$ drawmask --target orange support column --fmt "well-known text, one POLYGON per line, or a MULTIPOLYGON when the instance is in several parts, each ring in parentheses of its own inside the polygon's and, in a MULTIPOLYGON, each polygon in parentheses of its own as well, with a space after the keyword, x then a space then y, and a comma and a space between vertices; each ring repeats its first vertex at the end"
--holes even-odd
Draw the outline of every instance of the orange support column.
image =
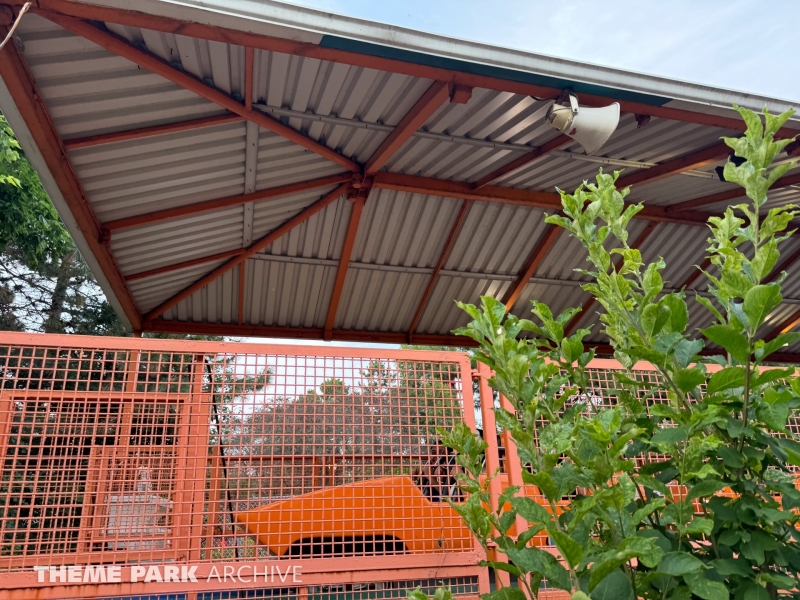
MULTIPOLYGON (((492 476, 499 468, 499 455, 497 441, 497 431, 494 414, 494 405, 492 391, 488 384, 488 379, 491 375, 489 367, 479 362, 478 371, 480 375, 479 386, 484 439, 488 445, 485 455, 487 476, 492 476)), ((490 480, 489 486, 491 502, 490 509, 495 510, 498 506, 499 497, 502 492, 500 479, 495 477, 490 480)), ((498 586, 506 587, 510 586, 510 576, 507 572, 495 570, 496 582, 498 586)), ((507 562, 505 555, 495 552, 494 561, 507 562)))

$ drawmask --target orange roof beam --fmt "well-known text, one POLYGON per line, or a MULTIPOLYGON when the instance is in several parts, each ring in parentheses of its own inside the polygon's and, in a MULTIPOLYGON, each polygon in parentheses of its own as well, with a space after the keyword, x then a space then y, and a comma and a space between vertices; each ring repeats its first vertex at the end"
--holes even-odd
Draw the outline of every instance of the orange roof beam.
POLYGON ((238 249, 229 251, 203 257, 148 270, 139 272, 126 276, 125 280, 129 282, 170 272, 184 269, 237 256, 243 252, 243 249, 238 249))
MULTIPOLYGON (((434 80, 451 82, 465 88, 479 88, 542 97, 557 97, 562 89, 457 71, 395 59, 363 54, 356 52, 322 47, 315 44, 257 34, 141 13, 134 10, 88 5, 67 0, 39 0, 32 11, 47 17, 63 15, 96 21, 102 21, 219 42, 350 65, 434 80)), ((586 106, 605 106, 611 101, 619 102, 622 111, 636 114, 740 131, 746 129, 743 121, 735 116, 729 117, 664 106, 659 106, 589 94, 580 94, 581 103, 586 106)), ((778 134, 791 138, 800 132, 784 126, 778 134)))
POLYGON ((349 184, 343 184, 293 217, 267 235, 252 244, 246 249, 241 251, 227 262, 150 311, 145 317, 145 322, 152 321, 160 316, 165 312, 243 262, 337 200, 347 191, 349 184))
MULTIPOLYGON (((559 193, 494 186, 484 186, 478 189, 473 188, 471 184, 410 175, 380 172, 375 175, 374 187, 393 190, 478 201, 500 203, 557 211, 562 209, 559 193)), ((697 226, 706 226, 710 214, 694 211, 685 211, 678 214, 668 214, 663 206, 645 205, 635 218, 651 221, 697 226)))
POLYGON ((215 200, 206 201, 114 220, 102 224, 102 229, 112 232, 155 223, 170 219, 194 215, 257 201, 261 201, 319 188, 348 182, 352 180, 354 174, 348 173, 324 177, 303 182, 270 188, 246 194, 232 196, 215 200))
POLYGON ((542 237, 534 248, 521 272, 506 294, 503 301, 506 307, 506 311, 510 312, 524 289, 533 275, 557 240, 564 228, 554 225, 548 225, 542 237))
POLYGON ((449 85, 445 82, 435 81, 405 116, 368 160, 364 167, 364 171, 367 176, 376 174, 415 132, 439 109, 450 96, 449 85))
POLYGON ((242 116, 230 113, 222 115, 201 118, 154 126, 69 139, 63 141, 65 148, 70 150, 147 137, 231 123, 246 120, 242 116))
POLYGON ((407 334, 409 343, 413 343, 414 336, 414 332, 419 323, 437 282, 439 275, 451 252, 456 239, 465 219, 472 202, 468 200, 464 200, 446 240, 442 251, 432 274, 424 291, 415 311, 407 334))
POLYGON ((357 163, 286 125, 271 116, 252 109, 212 86, 148 53, 137 48, 115 35, 82 20, 43 10, 41 14, 58 25, 96 44, 117 55, 127 59, 148 70, 167 79, 180 86, 272 132, 353 172, 360 172, 361 168, 357 163))
POLYGON ((347 273, 362 212, 372 185, 363 185, 356 193, 349 198, 352 203, 348 226, 340 257, 333 289, 329 303, 324 330, 326 339, 332 339, 328 337, 333 328, 347 273))
POLYGON ((88 247, 106 278, 111 289, 134 330, 141 330, 141 317, 124 279, 107 245, 102 243, 100 226, 72 165, 68 154, 58 134, 33 77, 14 43, 8 43, 0 52, 0 74, 38 149, 88 247))
POLYGON ((565 146, 574 141, 568 136, 561 134, 555 138, 539 147, 533 149, 526 154, 513 160, 507 164, 500 167, 481 178, 472 184, 473 188, 478 189, 490 184, 503 177, 515 171, 548 154, 565 146))

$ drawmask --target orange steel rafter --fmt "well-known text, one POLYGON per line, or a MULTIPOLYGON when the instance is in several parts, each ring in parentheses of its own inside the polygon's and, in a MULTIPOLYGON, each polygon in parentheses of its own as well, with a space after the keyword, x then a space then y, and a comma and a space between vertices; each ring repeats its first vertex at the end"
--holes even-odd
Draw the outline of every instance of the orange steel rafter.
POLYGON ((5 45, 0 53, 0 76, 4 81, 49 171, 52 175, 89 248, 96 259, 121 307, 135 331, 141 329, 141 317, 124 279, 107 245, 102 244, 100 226, 86 196, 58 134, 33 77, 14 43, 5 45))
MULTIPOLYGON (((565 335, 571 335, 575 330, 582 317, 586 315, 596 302, 596 298, 592 295, 582 307, 581 312, 576 313, 573 317, 567 324, 564 329, 565 335)), ((651 234, 657 225, 655 222, 650 222, 647 226, 639 235, 631 246, 632 249, 641 249, 641 247, 651 234)))
POLYGON ((464 200, 454 222, 437 263, 420 300, 408 330, 408 342, 413 344, 412 340, 415 338, 414 332, 420 320, 434 289, 441 271, 451 251, 472 202, 468 200, 464 200))
POLYGON ((449 86, 446 82, 435 81, 415 104, 364 165, 365 174, 372 175, 379 171, 416 131, 437 111, 450 96, 449 86))
POLYGON ((225 263, 149 312, 145 317, 145 323, 152 321, 191 295, 258 252, 296 227, 335 201, 345 193, 350 184, 343 184, 259 240, 255 242, 225 263))
MULTIPOLYGON (((558 193, 486 185, 479 189, 474 189, 471 184, 396 173, 380 172, 375 175, 374 187, 430 195, 515 205, 554 210, 562 210, 561 201, 558 193)), ((645 205, 635 218, 652 221, 698 226, 706 226, 710 214, 696 211, 685 211, 675 215, 667 214, 664 208, 660 206, 645 205)))
POLYGON ((169 265, 132 274, 125 277, 126 281, 133 281, 158 275, 187 268, 236 256, 242 253, 243 249, 234 250, 220 253, 169 265))
POLYGON ((63 142, 66 149, 70 150, 135 139, 219 125, 246 120, 242 116, 235 114, 226 114, 217 116, 207 117, 141 128, 68 139, 63 142))
MULTIPOLYGON (((131 10, 88 5, 67 0, 39 0, 31 10, 44 16, 61 14, 79 18, 114 23, 231 44, 294 55, 434 80, 447 81, 468 88, 479 88, 534 96, 555 98, 560 94, 561 89, 500 78, 463 72, 400 60, 323 47, 314 44, 256 34, 197 23, 191 23, 170 18, 149 15, 131 10)), ((739 118, 708 114, 673 107, 659 106, 593 94, 581 94, 581 103, 586 106, 605 106, 611 101, 619 102, 622 111, 654 117, 740 131, 744 131, 745 125, 739 118)), ((786 138, 798 134, 797 130, 785 127, 778 133, 786 138)), ((12 0, 11 4, 22 4, 24 0, 12 0)))
MULTIPOLYGON (((667 207, 666 210, 670 213, 675 213, 699 207, 726 201, 746 196, 745 195, 744 189, 738 186, 736 188, 681 202, 667 207)), ((779 179, 770 187, 770 191, 796 185, 800 185, 800 173, 786 176, 779 179)))
POLYGON ((342 174, 324 177, 303 182, 270 188, 246 194, 202 202, 115 220, 103 223, 102 228, 111 232, 154 223, 169 219, 187 216, 196 214, 287 195, 314 189, 348 182, 352 180, 353 174, 348 172, 342 174))
POLYGON ((324 329, 325 339, 329 339, 328 335, 332 332, 340 299, 343 290, 347 272, 362 212, 372 185, 363 185, 351 200, 351 210, 348 227, 343 245, 333 289, 329 303, 324 329))
POLYGON ((360 171, 360 166, 355 162, 286 125, 266 114, 250 109, 230 96, 187 73, 176 68, 156 57, 131 45, 127 41, 82 20, 43 10, 41 14, 58 25, 98 45, 115 54, 127 59, 152 72, 167 79, 184 88, 295 143, 306 149, 319 155, 354 172, 360 171))
POLYGON ((471 184, 473 188, 478 189, 490 184, 504 176, 517 170, 543 156, 553 151, 561 148, 574 141, 568 136, 564 135, 560 135, 539 147, 533 149, 526 154, 500 167, 471 184))
POLYGON ((506 308, 506 312, 510 312, 527 284, 549 251, 555 243, 563 230, 561 227, 549 224, 542 237, 527 260, 522 271, 507 293, 503 301, 506 308))
POLYGON ((617 182, 617 187, 621 189, 630 185, 654 182, 669 176, 705 166, 718 161, 729 155, 732 150, 726 143, 722 142, 712 146, 687 154, 621 178, 617 182))

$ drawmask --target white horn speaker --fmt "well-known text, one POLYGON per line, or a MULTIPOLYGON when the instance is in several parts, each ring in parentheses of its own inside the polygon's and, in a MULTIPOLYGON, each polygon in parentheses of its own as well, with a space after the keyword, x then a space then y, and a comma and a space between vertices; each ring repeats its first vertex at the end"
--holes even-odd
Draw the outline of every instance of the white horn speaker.
POLYGON ((587 155, 596 152, 607 141, 618 125, 620 117, 620 106, 617 102, 605 107, 599 108, 579 107, 576 95, 569 93, 570 106, 562 106, 557 103, 552 105, 548 111, 546 118, 552 126, 580 143, 587 155))

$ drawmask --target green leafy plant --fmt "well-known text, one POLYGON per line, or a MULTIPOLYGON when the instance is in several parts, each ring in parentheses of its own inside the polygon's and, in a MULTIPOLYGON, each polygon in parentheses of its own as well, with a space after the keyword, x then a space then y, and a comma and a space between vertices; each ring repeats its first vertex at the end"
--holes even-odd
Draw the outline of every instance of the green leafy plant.
POLYGON ((521 459, 523 484, 537 487, 544 501, 536 502, 517 487, 507 487, 493 503, 483 466, 486 444, 464 425, 441 433, 445 444, 457 452, 462 487, 470 495, 465 504, 452 504, 487 551, 496 546, 496 560, 485 563, 516 578, 518 586, 502 588, 489 595, 490 600, 535 597, 542 581, 573 594, 573 600, 630 599, 765 600, 797 596, 800 567, 799 496, 792 467, 800 466, 800 441, 786 426, 800 402, 800 381, 793 368, 768 368, 763 365, 775 351, 800 339, 799 333, 784 333, 767 340, 761 334, 769 315, 781 304, 784 274, 770 278, 798 209, 790 205, 764 210, 769 187, 796 163, 772 164, 790 140, 775 140, 775 135, 793 112, 763 116, 738 108, 748 127, 744 137, 724 139, 744 163, 726 163, 724 177, 742 186, 751 203, 729 207, 722 216, 710 218, 708 254, 718 274, 706 273, 711 297, 694 298, 711 314, 714 324, 698 332, 690 330, 685 291, 664 292, 663 259, 645 265, 640 252, 628 244, 628 223, 643 207, 625 202, 630 189, 616 190, 617 174, 599 173, 595 183, 581 185, 573 194, 561 192, 563 212, 546 220, 568 230, 587 250, 589 283, 584 285, 602 307, 601 326, 623 368, 616 373, 611 407, 594 404, 586 368, 594 353, 583 348, 588 328, 565 336, 565 326, 579 310, 574 308, 556 316, 542 303, 533 302, 533 321, 506 314, 503 304, 484 296, 481 307, 458 303, 473 321, 456 332, 480 344, 473 356, 493 370, 490 386, 509 400, 515 411, 494 409, 498 426, 509 432, 521 459), (649 361, 657 371, 657 382, 636 375, 632 368, 637 361, 649 361), (561 560, 531 542, 543 533, 556 547, 561 560))

